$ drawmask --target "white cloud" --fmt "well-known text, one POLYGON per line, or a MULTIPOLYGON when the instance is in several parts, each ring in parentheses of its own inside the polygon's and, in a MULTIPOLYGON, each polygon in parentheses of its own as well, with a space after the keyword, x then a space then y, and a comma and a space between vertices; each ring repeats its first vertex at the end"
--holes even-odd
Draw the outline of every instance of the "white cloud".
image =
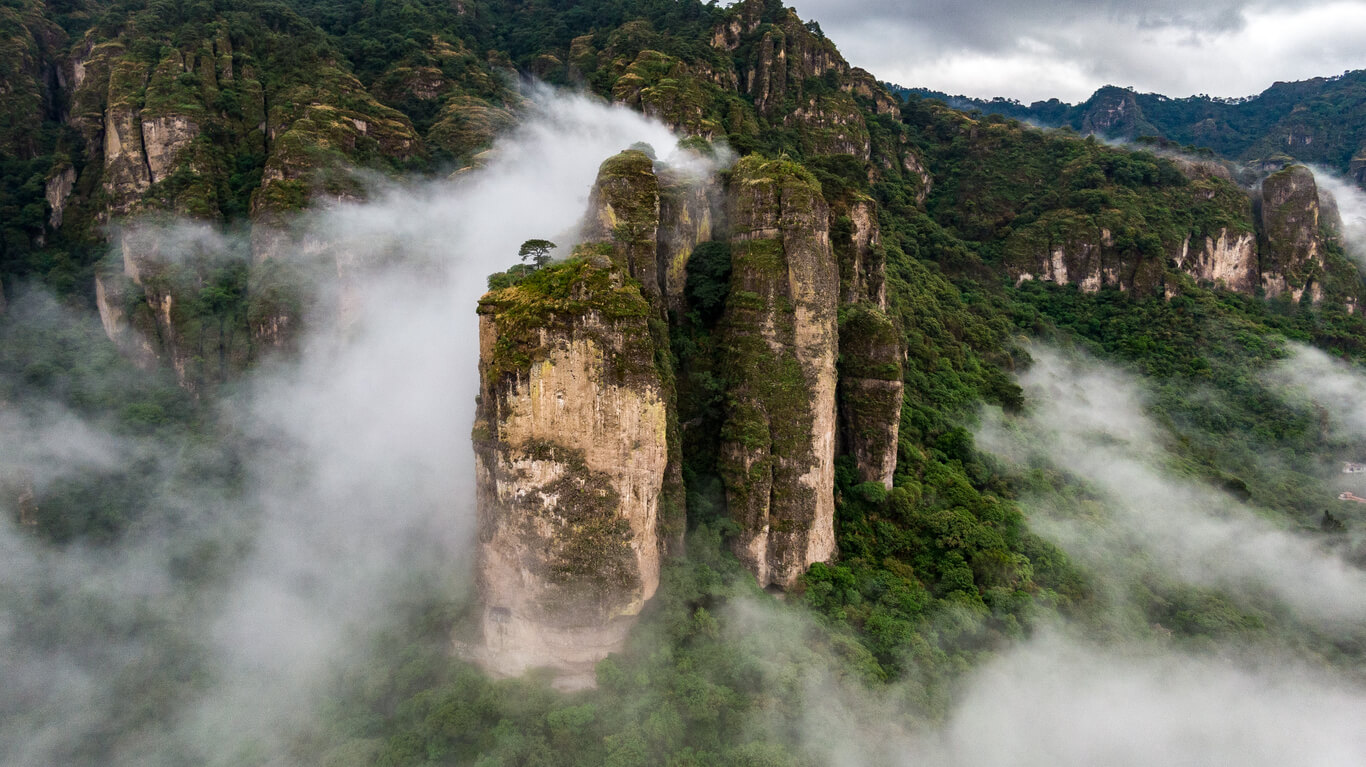
POLYGON ((1366 49, 1359 44, 1366 31, 1366 2, 1351 0, 1289 4, 1249 3, 998 3, 991 0, 964 3, 805 0, 795 3, 802 16, 816 19, 849 60, 887 81, 978 97, 1006 96, 1027 102, 1055 97, 1072 102, 1084 100, 1100 85, 1112 84, 1179 97, 1201 93, 1223 96, 1243 96, 1259 93, 1274 82, 1335 75, 1345 70, 1366 67, 1366 49))

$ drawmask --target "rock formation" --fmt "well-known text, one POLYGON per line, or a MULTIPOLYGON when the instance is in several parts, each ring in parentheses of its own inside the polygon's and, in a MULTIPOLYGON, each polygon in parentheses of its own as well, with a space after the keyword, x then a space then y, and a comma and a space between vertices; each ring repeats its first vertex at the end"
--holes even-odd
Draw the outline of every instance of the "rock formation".
POLYGON ((831 242, 839 263, 842 309, 840 314, 838 385, 840 452, 853 458, 861 482, 878 482, 891 489, 896 465, 903 390, 902 351, 899 331, 887 315, 885 263, 875 203, 867 198, 832 202, 831 242))
POLYGON ((839 404, 842 451, 852 457, 861 482, 877 482, 891 490, 896 467, 899 432, 904 389, 900 335, 896 327, 885 314, 867 305, 860 304, 847 310, 840 326, 839 404))
POLYGON ((481 392, 474 430, 480 530, 477 575, 482 603, 482 643, 472 654, 492 673, 507 675, 545 665, 559 670, 561 687, 592 685, 594 664, 621 645, 644 604, 657 588, 661 554, 658 536, 659 504, 669 458, 667 403, 648 326, 653 309, 621 268, 601 254, 551 266, 520 284, 488 294, 480 302, 481 392))
POLYGON ((1252 232, 1236 232, 1223 227, 1216 238, 1208 235, 1202 242, 1192 242, 1190 238, 1183 241, 1180 253, 1175 260, 1177 267, 1199 280, 1236 292, 1250 294, 1255 292, 1260 277, 1256 238, 1252 232))
POLYGON ((833 525, 833 482, 839 270, 830 247, 828 209, 815 178, 794 162, 753 157, 742 159, 732 170, 727 200, 733 267, 730 292, 720 325, 722 366, 729 374, 728 411, 722 431, 719 464, 731 516, 742 528, 734 543, 735 552, 764 586, 790 587, 811 563, 828 560, 835 552, 833 525))
POLYGON ((1297 303, 1308 293, 1313 303, 1322 300, 1326 249, 1323 230, 1320 225, 1320 207, 1317 186, 1312 172, 1303 166, 1293 165, 1270 175, 1262 182, 1260 213, 1263 247, 1260 262, 1261 284, 1268 297, 1274 298, 1288 292, 1297 303))
POLYGON ((1104 210, 1088 218, 1066 213, 1046 213, 1037 222, 1012 233, 1006 244, 1008 265, 1017 283, 1034 279, 1077 286, 1088 293, 1108 287, 1150 295, 1173 288, 1168 265, 1207 285, 1250 295, 1262 292, 1270 299, 1286 294, 1291 300, 1319 302, 1329 297, 1351 308, 1358 300, 1359 278, 1338 248, 1335 203, 1317 188, 1312 172, 1300 165, 1278 166, 1263 180, 1254 200, 1234 185, 1225 166, 1207 161, 1178 161, 1177 166, 1190 181, 1181 193, 1193 219, 1204 222, 1181 240, 1147 233, 1144 220, 1125 210, 1104 210))

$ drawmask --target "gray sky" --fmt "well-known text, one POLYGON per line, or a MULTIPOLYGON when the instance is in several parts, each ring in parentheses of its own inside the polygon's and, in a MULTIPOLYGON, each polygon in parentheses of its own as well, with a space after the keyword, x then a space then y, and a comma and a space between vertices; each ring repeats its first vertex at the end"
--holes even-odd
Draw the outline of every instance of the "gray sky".
POLYGON ((872 71, 879 79, 977 97, 1007 96, 1027 102, 1054 97, 1073 102, 1083 100, 1101 85, 1112 84, 1179 97, 1202 93, 1219 96, 1243 96, 1259 93, 1274 82, 1340 74, 1345 70, 1366 68, 1366 0, 1134 0, 837 0, 787 0, 805 20, 815 19, 851 62, 872 71))

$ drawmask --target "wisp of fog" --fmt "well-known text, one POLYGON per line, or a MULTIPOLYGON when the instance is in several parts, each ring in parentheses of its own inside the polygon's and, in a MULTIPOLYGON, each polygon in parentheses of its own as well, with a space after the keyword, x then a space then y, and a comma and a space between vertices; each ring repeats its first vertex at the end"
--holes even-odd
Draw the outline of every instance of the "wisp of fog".
MULTIPOLYGON (((19 766, 60 763, 80 751, 82 740, 128 724, 109 720, 106 710, 120 695, 157 695, 157 691, 120 689, 150 649, 118 638, 117 626, 164 624, 199 656, 208 673, 153 736, 121 753, 98 755, 103 764, 157 764, 181 759, 210 764, 283 754, 288 734, 309 717, 327 670, 387 619, 417 581, 459 590, 468 567, 474 518, 470 435, 477 384, 476 304, 488 274, 516 263, 518 244, 532 236, 553 239, 569 251, 600 162, 639 141, 668 154, 678 141, 664 126, 622 107, 539 88, 532 91, 526 119, 497 143, 481 168, 435 183, 374 183, 366 200, 315 209, 291 224, 287 252, 298 261, 313 259, 340 276, 336 313, 311 315, 296 360, 269 363, 249 376, 223 404, 221 420, 246 445, 243 487, 185 489, 166 477, 163 494, 147 503, 187 507, 176 530, 138 530, 116 549, 43 548, 3 521, 0 542, 0 763, 19 766), (223 586, 188 603, 168 586, 167 572, 185 540, 241 547, 241 557, 223 586), (64 606, 62 619, 50 617, 53 602, 64 606)), ((40 491, 53 478, 139 457, 97 426, 49 406, 36 418, 0 414, 0 454, 27 470, 40 491)), ((243 235, 192 222, 143 222, 137 233, 158 243, 158 258, 174 259, 192 250, 228 258, 251 251, 243 235)), ((167 460, 185 447, 165 445, 167 460)))

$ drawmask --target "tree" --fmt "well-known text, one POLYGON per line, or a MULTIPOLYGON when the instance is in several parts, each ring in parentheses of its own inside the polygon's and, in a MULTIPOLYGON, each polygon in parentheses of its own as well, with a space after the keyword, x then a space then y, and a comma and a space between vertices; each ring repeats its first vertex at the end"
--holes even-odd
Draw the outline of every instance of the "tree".
POLYGON ((558 246, 554 242, 542 239, 529 239, 521 245, 518 254, 522 261, 529 262, 535 270, 545 266, 551 262, 550 252, 558 246))

